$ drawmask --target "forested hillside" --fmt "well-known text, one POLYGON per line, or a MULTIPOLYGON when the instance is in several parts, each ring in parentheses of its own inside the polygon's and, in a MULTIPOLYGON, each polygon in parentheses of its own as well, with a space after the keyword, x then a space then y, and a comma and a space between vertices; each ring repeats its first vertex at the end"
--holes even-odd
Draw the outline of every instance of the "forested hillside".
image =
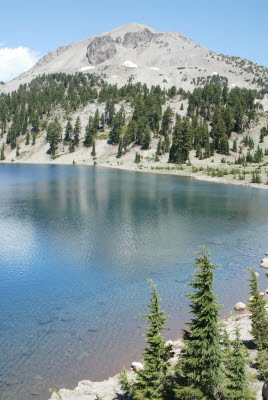
POLYGON ((161 163, 182 165, 204 160, 214 161, 215 156, 222 155, 221 162, 242 165, 263 162, 268 154, 268 138, 267 120, 261 102, 263 94, 255 90, 237 88, 230 89, 225 84, 209 84, 196 89, 191 93, 174 86, 168 89, 163 89, 158 85, 150 88, 145 84, 129 82, 120 88, 116 85, 111 85, 93 74, 68 75, 61 73, 36 78, 29 84, 21 85, 19 89, 11 94, 1 94, 0 101, 1 161, 31 161, 31 157, 36 156, 41 163, 44 157, 48 157, 45 162, 56 160, 69 154, 77 155, 84 148, 83 157, 95 162, 104 162, 106 156, 110 156, 109 162, 116 160, 123 162, 132 154, 132 163, 140 164, 144 157, 152 163, 151 168, 161 168, 161 163), (251 137, 251 127, 255 127, 255 136, 251 137))

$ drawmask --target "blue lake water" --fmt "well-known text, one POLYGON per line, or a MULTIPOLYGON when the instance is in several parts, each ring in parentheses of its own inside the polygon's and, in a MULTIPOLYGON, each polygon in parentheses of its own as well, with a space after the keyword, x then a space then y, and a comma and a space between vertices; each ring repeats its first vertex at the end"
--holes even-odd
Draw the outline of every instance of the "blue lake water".
POLYGON ((260 260, 268 249, 268 191, 258 189, 196 181, 190 178, 129 172, 90 167, 42 165, 14 165, 0 164, 0 356, 1 368, 0 372, 1 400, 49 399, 48 387, 72 387, 81 379, 103 379, 118 372, 123 363, 128 367, 130 362, 139 358, 143 350, 146 322, 137 314, 145 312, 149 290, 146 278, 152 278, 157 284, 163 307, 171 317, 168 322, 170 329, 166 334, 166 338, 177 338, 187 318, 188 300, 183 296, 190 289, 185 286, 193 274, 193 253, 202 243, 210 248, 212 261, 221 265, 215 276, 215 289, 220 303, 224 305, 221 314, 226 315, 237 301, 247 301, 248 295, 246 267, 251 266, 260 271, 260 285, 264 290, 268 285, 264 272, 259 268, 260 260))

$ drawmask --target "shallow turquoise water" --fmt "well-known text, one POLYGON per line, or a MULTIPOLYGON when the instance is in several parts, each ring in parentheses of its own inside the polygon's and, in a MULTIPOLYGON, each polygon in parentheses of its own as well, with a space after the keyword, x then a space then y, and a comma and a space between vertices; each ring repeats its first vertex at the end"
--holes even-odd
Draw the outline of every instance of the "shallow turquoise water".
POLYGON ((29 400, 34 392, 36 399, 49 399, 48 387, 71 387, 82 379, 103 379, 119 371, 123 362, 127 365, 141 355, 144 342, 145 322, 138 314, 145 311, 149 290, 146 278, 153 278, 163 301, 163 308, 171 315, 167 337, 177 337, 186 320, 188 303, 183 295, 189 290, 185 286, 193 274, 193 253, 203 243, 211 249, 212 261, 222 265, 216 274, 215 287, 220 303, 224 304, 222 314, 228 313, 237 301, 247 301, 247 266, 259 269, 261 286, 266 289, 268 283, 259 267, 262 256, 268 249, 268 191, 197 181, 189 178, 161 175, 134 173, 90 167, 66 166, 7 165, 1 163, 0 170, 0 352, 1 364, 0 381, 3 400, 29 400))

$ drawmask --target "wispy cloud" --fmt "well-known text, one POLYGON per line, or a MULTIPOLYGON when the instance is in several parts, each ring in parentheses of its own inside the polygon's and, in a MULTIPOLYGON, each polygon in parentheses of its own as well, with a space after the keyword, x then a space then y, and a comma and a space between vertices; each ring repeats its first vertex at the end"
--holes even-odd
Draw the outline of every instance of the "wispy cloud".
POLYGON ((16 77, 23 72, 27 71, 29 69, 36 63, 40 56, 37 52, 33 51, 26 47, 20 46, 15 48, 3 47, 0 48, 0 81, 8 81, 16 77))

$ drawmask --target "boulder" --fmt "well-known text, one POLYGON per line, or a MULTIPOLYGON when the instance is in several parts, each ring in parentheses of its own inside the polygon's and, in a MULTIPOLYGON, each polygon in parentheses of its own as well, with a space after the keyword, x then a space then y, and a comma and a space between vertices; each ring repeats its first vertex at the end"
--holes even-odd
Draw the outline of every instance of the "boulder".
POLYGON ((264 296, 266 294, 263 292, 259 292, 260 296, 264 296))
POLYGON ((260 273, 256 272, 255 273, 256 278, 259 278, 259 274, 260 273))
POLYGON ((268 258, 263 258, 265 259, 262 259, 261 267, 264 268, 268 269, 268 258))
POLYGON ((268 294, 268 287, 265 291, 266 294, 268 294))
POLYGON ((131 366, 134 371, 136 371, 143 370, 144 368, 143 364, 140 362, 132 362, 131 366))
POLYGON ((247 307, 244 303, 240 302, 238 302, 237 304, 236 302, 235 308, 237 311, 241 311, 246 309, 247 307))
POLYGON ((254 300, 254 296, 251 296, 249 299, 249 301, 253 301, 254 300))

